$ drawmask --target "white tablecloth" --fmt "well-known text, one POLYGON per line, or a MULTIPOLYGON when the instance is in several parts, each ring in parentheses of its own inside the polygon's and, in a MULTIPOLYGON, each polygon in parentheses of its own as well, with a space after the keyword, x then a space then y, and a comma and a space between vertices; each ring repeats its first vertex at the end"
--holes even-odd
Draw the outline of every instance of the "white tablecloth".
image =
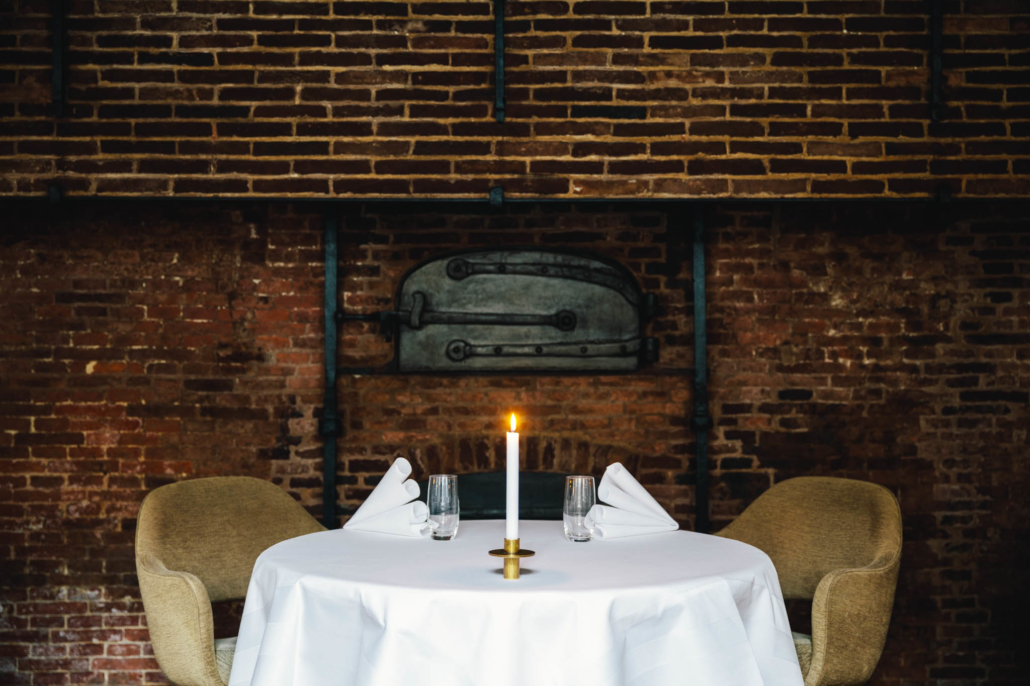
POLYGON ((657 686, 801 686, 802 680, 776 573, 767 555, 740 542, 686 532, 671 532, 621 539, 573 543, 564 540, 561 522, 522 521, 520 532, 522 545, 538 553, 524 563, 520 581, 504 581, 500 561, 486 552, 503 545, 504 521, 461 522, 458 537, 448 542, 339 530, 316 533, 277 544, 259 556, 250 582, 229 686, 657 686))

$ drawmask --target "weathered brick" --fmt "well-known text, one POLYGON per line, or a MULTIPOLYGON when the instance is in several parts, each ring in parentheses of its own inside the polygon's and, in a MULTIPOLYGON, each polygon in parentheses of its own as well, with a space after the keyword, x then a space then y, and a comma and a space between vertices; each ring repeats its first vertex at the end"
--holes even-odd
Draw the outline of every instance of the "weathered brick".
MULTIPOLYGON (((68 207, 14 219, 20 240, 0 248, 0 263, 35 264, 33 274, 0 290, 3 312, 26 294, 48 294, 52 307, 141 308, 148 317, 96 320, 89 329, 70 329, 75 346, 18 348, 20 358, 38 362, 8 376, 0 397, 0 422, 12 438, 0 448, 9 499, 0 510, 35 547, 18 547, 40 571, 27 576, 15 615, 35 625, 3 630, 3 644, 53 646, 59 652, 36 655, 25 669, 49 669, 79 658, 110 681, 116 673, 135 683, 160 679, 147 653, 140 609, 95 606, 64 619, 82 600, 48 593, 90 593, 97 584, 119 599, 137 593, 120 587, 132 566, 106 577, 95 562, 104 558, 112 571, 130 559, 134 508, 145 491, 177 479, 208 473, 254 473, 256 463, 315 512, 320 494, 320 442, 312 427, 321 401, 316 367, 322 339, 294 327, 299 313, 318 321, 319 211, 300 207, 271 210, 247 201, 191 206, 185 201, 170 209, 144 208, 128 216, 112 205, 68 207), (33 530, 29 508, 60 500, 81 513, 56 532, 33 530), (69 287, 62 280, 66 253, 88 250, 91 257, 69 287), (149 321, 158 337, 142 346, 125 337, 125 324, 149 321), (69 560, 58 585, 48 582, 72 546, 91 546, 89 556, 69 560), (97 229, 87 236, 69 229, 72 214, 97 229), (261 299, 233 290, 240 284, 261 283, 261 299), (101 515, 100 501, 79 495, 97 488, 114 520, 101 515), (188 282, 191 306, 166 300, 181 289, 188 282), (78 376, 95 380, 88 386, 49 384, 78 376), (237 281, 221 278, 224 263, 238 265, 237 281), (97 428, 83 434, 69 427, 85 419, 97 428), (252 448, 225 450, 244 434, 252 448), (186 344, 167 348, 162 342, 172 333, 186 344), (292 382, 313 380, 293 397, 292 382)), ((994 309, 1012 305, 1026 288, 1028 251, 1021 207, 951 207, 944 223, 927 224, 924 205, 845 203, 767 207, 726 202, 706 213, 710 233, 712 375, 715 403, 713 512, 722 524, 774 480, 815 472, 878 481, 911 495, 901 500, 913 545, 929 544, 943 527, 957 536, 999 536, 981 527, 1002 526, 1016 483, 1009 466, 1021 445, 1015 432, 1026 420, 1028 390, 1021 383, 1030 335, 994 309), (836 285, 846 264, 850 302, 835 304, 823 286, 836 285), (972 453, 989 454, 979 472, 958 466, 972 453), (961 299, 930 288, 943 272, 961 299), (882 308, 892 292, 904 292, 905 308, 882 308), (972 505, 972 487, 996 495, 972 505)), ((395 451, 405 451, 421 471, 493 468, 498 464, 488 427, 515 388, 527 405, 527 457, 536 468, 596 472, 614 458, 628 463, 687 527, 691 520, 691 486, 672 481, 690 465, 689 433, 656 439, 655 426, 685 426, 689 402, 689 375, 648 374, 613 377, 520 377, 498 386, 496 379, 435 379, 377 376, 342 379, 340 394, 351 421, 342 478, 345 511, 352 511, 395 451), (638 410, 604 412, 614 397, 638 410), (461 399, 477 393, 475 410, 461 399)), ((688 140, 661 143, 670 146, 665 157, 597 155, 573 161, 571 142, 522 141, 508 152, 551 154, 527 167, 523 157, 466 159, 470 176, 426 176, 423 189, 482 193, 476 174, 498 174, 508 186, 532 192, 695 195, 883 192, 839 171, 849 163, 854 174, 907 174, 947 147, 900 148, 901 158, 884 157, 884 142, 688 140), (746 165, 772 163, 763 176, 737 177, 760 167, 722 168, 727 152, 746 165), (681 177, 697 171, 728 176, 681 177)), ((669 217, 646 206, 601 212, 549 208, 429 214, 369 206, 347 223, 344 292, 358 311, 390 307, 396 276, 428 253, 465 245, 489 245, 512 235, 527 243, 582 246, 624 261, 671 306, 649 326, 666 337, 659 372, 690 363, 692 350, 683 284, 689 282, 689 260, 665 258, 683 244, 669 217)), ((929 666, 910 671, 909 682, 927 681, 932 667, 964 654, 958 637, 925 642, 920 627, 950 624, 954 611, 929 601, 967 602, 969 574, 1001 558, 962 552, 942 558, 911 555, 900 580, 892 634, 872 682, 889 685, 915 640, 929 666), (956 589, 921 583, 929 575, 955 580, 956 589)), ((371 160, 359 151, 337 168, 317 156, 260 160, 270 188, 300 180, 328 190, 330 180, 288 176, 363 172, 371 160)), ((333 182, 332 193, 411 192, 406 176, 370 185, 359 176, 333 182)), ((390 352, 372 329, 354 332, 348 349, 360 365, 390 352)), ((28 333, 75 324, 66 315, 41 309, 18 322, 28 333)), ((990 613, 965 611, 959 621, 991 637, 990 613)), ((985 669, 1011 654, 1000 649, 976 663, 985 669)), ((256 163, 233 157, 215 160, 216 166, 256 163)), ((994 555, 1010 554, 998 538, 994 555)), ((296 193, 316 186, 285 186, 296 193)))
MULTIPOLYGON (((1029 196, 1030 21, 1020 0, 970 0, 945 7, 945 119, 929 123, 927 3, 910 0, 509 2, 507 123, 493 122, 490 2, 255 2, 195 0, 71 4, 69 116, 56 121, 48 102, 49 58, 46 3, 0 3, 7 30, 0 38, 0 195, 44 195, 54 182, 68 195, 482 196, 497 183, 510 195, 676 197, 932 196, 945 187, 956 197, 1029 196)), ((9 276, 0 293, 5 332, 0 399, 0 510, 6 524, 0 563, 7 613, 0 637, 20 681, 159 682, 131 577, 133 511, 146 489, 207 473, 253 473, 281 484, 317 512, 320 444, 311 428, 319 402, 317 313, 319 245, 317 213, 258 204, 192 208, 177 202, 163 210, 60 209, 9 215, 0 255, 9 276), (89 601, 85 614, 48 614, 43 605, 73 609, 89 601), (134 600, 117 608, 95 600, 103 595, 134 600)), ((986 203, 970 209, 951 206, 830 204, 800 208, 724 204, 709 211, 712 384, 717 425, 712 434, 714 513, 724 523, 774 480, 815 472, 878 481, 901 494, 907 543, 891 632, 873 684, 894 686, 941 681, 1021 683, 1010 577, 1025 555, 1015 542, 1026 539, 1019 432, 1026 423, 1026 211, 986 203)), ((694 444, 685 431, 689 385, 681 374, 513 379, 505 392, 482 380, 454 380, 445 400, 435 381, 377 377, 342 381, 351 422, 340 479, 350 511, 375 481, 386 455, 405 450, 419 470, 492 469, 498 456, 482 426, 519 392, 539 429, 526 453, 534 468, 593 471, 620 455, 688 526, 693 490, 671 479, 689 467, 694 444), (586 413, 616 398, 636 412, 586 413), (474 407, 452 401, 455 388, 485 399, 474 407), (397 407, 418 408, 418 417, 394 415, 397 407)), ((669 309, 650 325, 663 338, 662 364, 690 367, 689 269, 669 273, 681 248, 662 213, 502 211, 489 215, 382 215, 354 217, 348 303, 371 310, 390 307, 394 275, 435 249, 513 241, 594 248, 628 264, 669 309)), ((380 365, 390 353, 372 331, 355 331, 347 349, 380 365)))
MULTIPOLYGON (((961 146, 948 157, 986 156, 977 146, 961 149, 962 140, 1028 136, 1019 103, 1030 102, 1026 79, 1030 43, 1022 35, 1026 20, 1012 4, 949 8, 944 65, 951 76, 945 121, 927 129, 926 16, 913 2, 826 1, 822 2, 637 2, 633 0, 519 3, 508 8, 508 125, 491 123, 490 3, 306 2, 218 3, 187 0, 175 13, 134 15, 126 3, 107 3, 99 16, 77 16, 73 63, 97 65, 98 71, 71 71, 75 119, 53 124, 43 103, 7 101, 0 108, 10 138, 0 148, 10 161, 0 194, 39 193, 59 171, 65 193, 203 192, 259 193, 256 186, 245 179, 113 180, 103 175, 173 174, 108 156, 127 155, 225 154, 258 158, 295 146, 304 156, 330 155, 340 136, 362 136, 371 150, 388 149, 395 139, 408 140, 406 154, 416 155, 450 136, 476 136, 511 158, 504 138, 592 135, 600 145, 631 137, 647 145, 673 133, 666 120, 687 124, 689 136, 717 136, 734 143, 707 155, 747 154, 765 158, 769 175, 789 174, 781 163, 769 164, 777 148, 745 145, 750 138, 851 138, 879 140, 931 137, 961 146), (651 128, 586 129, 577 125, 581 120, 662 119, 651 128), (50 158, 62 158, 60 170, 47 169, 50 158), (331 117, 356 124, 308 122, 331 117)), ((958 196, 1017 193, 1027 164, 1002 151, 1007 168, 968 166, 1005 179, 982 179, 960 166, 937 165, 958 196)), ((3 77, 14 83, 45 81, 46 51, 15 40, 18 30, 35 37, 28 25, 17 25, 3 54, 3 77)), ((935 181, 915 163, 880 160, 845 170, 888 180, 891 173, 926 176, 850 186, 919 195, 935 181)), ((523 168, 580 169, 569 145, 566 152, 541 158, 526 148, 519 166, 506 162, 497 169, 523 168)), ((485 178, 491 166, 466 164, 456 173, 485 178)), ((735 184, 732 188, 800 188, 794 180, 780 185, 735 184)), ((315 190, 308 181, 282 185, 303 194, 315 190)), ((378 188, 373 157, 364 183, 378 188)), ((893 157, 894 144, 874 156, 893 157)), ((233 167, 214 166, 215 177, 233 167)), ((791 155, 809 156, 808 146, 791 155)))

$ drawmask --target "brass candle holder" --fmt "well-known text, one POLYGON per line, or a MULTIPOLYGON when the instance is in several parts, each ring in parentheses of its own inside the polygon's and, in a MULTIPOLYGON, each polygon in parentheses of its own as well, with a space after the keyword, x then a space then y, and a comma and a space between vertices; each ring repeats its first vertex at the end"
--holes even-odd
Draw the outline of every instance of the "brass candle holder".
POLYGON ((518 580, 520 576, 520 562, 521 558, 527 558, 535 555, 535 551, 520 549, 520 539, 510 539, 504 538, 504 549, 495 549, 488 551, 491 556, 503 558, 504 562, 503 571, 504 580, 518 580))

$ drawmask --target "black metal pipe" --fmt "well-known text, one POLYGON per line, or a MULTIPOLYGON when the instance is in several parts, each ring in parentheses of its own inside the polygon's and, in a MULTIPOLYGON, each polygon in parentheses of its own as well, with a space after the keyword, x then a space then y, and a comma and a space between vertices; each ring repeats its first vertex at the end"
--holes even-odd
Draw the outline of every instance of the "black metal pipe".
POLYGON ((708 431, 713 426, 708 407, 707 372, 707 343, 704 238, 704 209, 697 205, 693 215, 693 320, 695 352, 694 393, 691 426, 696 436, 695 530, 706 534, 710 529, 709 495, 708 431))
POLYGON ((943 91, 944 82, 943 75, 943 0, 930 0, 931 8, 930 26, 931 30, 931 53, 930 57, 931 75, 931 121, 936 123, 941 121, 945 107, 943 91))
MULTIPOLYGON (((490 197, 460 198, 415 198, 409 197, 329 198, 275 196, 180 196, 172 195, 150 196, 122 195, 60 195, 60 204, 95 202, 135 202, 181 204, 192 202, 206 203, 217 202, 261 203, 333 206, 368 205, 374 207, 385 205, 392 207, 399 205, 477 205, 490 206, 490 197)), ((649 205, 656 208, 727 204, 759 205, 856 203, 895 204, 939 202, 938 193, 929 196, 909 197, 789 197, 781 198, 769 197, 741 198, 727 197, 705 198, 600 198, 589 197, 575 198, 504 198, 504 204, 579 205, 599 204, 622 205, 649 205)), ((971 204, 1028 203, 1030 199, 1023 197, 972 197, 960 196, 951 198, 950 202, 971 204)), ((31 196, 0 196, 0 205, 35 204, 53 201, 52 195, 35 195, 31 196)))
POLYGON ((51 19, 50 23, 52 51, 52 99, 54 115, 59 118, 64 116, 65 112, 65 15, 64 0, 51 0, 51 19))
POLYGON ((504 49, 505 27, 504 21, 505 9, 505 0, 494 0, 495 37, 494 41, 495 63, 495 117, 497 122, 505 122, 505 94, 504 49))
POLYGON ((338 218, 335 212, 330 211, 324 216, 325 274, 324 300, 325 344, 325 383, 322 416, 319 423, 319 432, 324 441, 323 452, 323 525, 330 530, 336 527, 337 485, 336 481, 337 461, 337 439, 342 433, 342 425, 339 417, 337 387, 337 319, 338 269, 338 218))

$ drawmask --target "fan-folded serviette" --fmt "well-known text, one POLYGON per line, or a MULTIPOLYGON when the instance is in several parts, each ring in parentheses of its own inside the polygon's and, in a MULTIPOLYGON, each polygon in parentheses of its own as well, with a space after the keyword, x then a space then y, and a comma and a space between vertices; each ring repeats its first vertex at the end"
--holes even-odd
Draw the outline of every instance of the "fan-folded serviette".
POLYGON ((420 493, 419 485, 408 478, 413 470, 407 459, 398 456, 384 475, 380 482, 343 528, 350 530, 368 531, 415 537, 422 536, 427 530, 427 505, 417 499, 420 493))
POLYGON ((599 538, 614 538, 678 530, 679 526, 675 521, 647 491, 625 468, 621 463, 615 462, 608 467, 599 485, 597 495, 599 500, 608 505, 594 505, 588 514, 594 525, 594 535, 599 538))

